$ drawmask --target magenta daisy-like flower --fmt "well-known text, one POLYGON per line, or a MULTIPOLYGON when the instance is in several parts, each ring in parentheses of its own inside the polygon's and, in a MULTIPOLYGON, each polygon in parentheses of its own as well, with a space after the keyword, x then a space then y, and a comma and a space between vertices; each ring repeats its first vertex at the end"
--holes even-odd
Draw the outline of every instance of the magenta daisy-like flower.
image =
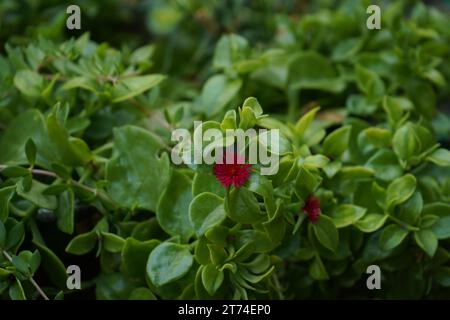
POLYGON ((229 154, 228 152, 228 157, 233 161, 226 161, 227 154, 224 156, 224 160, 222 164, 219 163, 214 165, 214 174, 219 181, 223 186, 227 188, 233 185, 237 188, 245 184, 249 177, 250 177, 252 165, 243 163, 243 157, 235 153, 229 154))
POLYGON ((317 221, 320 215, 320 199, 312 195, 311 195, 306 199, 305 204, 302 208, 302 210, 307 216, 312 223, 318 222, 317 221))

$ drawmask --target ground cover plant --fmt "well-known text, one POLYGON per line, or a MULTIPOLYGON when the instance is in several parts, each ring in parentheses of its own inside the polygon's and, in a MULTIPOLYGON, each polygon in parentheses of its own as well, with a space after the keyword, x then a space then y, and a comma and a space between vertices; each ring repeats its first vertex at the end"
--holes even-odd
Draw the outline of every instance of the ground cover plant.
POLYGON ((5 1, 0 2, 0 38, 2 42, 0 61, 0 299, 279 299, 344 298, 425 299, 450 297, 450 16, 448 4, 416 1, 376 2, 381 8, 381 29, 369 30, 366 25, 368 1, 102 1, 80 1, 83 29, 70 31, 66 27, 66 1, 5 1), (174 164, 171 160, 173 130, 183 128, 194 134, 200 129, 214 128, 225 134, 226 129, 279 129, 280 150, 266 150, 280 158, 278 173, 264 176, 259 165, 245 164, 174 164), (368 266, 380 267, 382 290, 368 290, 366 283, 368 266), (68 288, 68 266, 81 267, 81 289, 68 288), (199 129, 193 121, 203 121, 199 129))

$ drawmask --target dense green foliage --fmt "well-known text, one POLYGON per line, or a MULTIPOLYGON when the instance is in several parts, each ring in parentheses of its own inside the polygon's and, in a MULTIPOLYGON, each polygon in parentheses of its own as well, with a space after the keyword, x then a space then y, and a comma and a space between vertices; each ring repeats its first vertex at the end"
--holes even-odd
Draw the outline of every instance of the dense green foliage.
POLYGON ((450 13, 414 1, 382 2, 382 30, 366 29, 368 1, 316 1, 304 4, 300 1, 212 1, 81 1, 83 32, 65 30, 66 3, 59 1, 32 1, 35 7, 10 0, 0 3, 0 39, 6 41, 0 59, 0 299, 39 299, 34 280, 50 298, 145 299, 209 299, 390 298, 450 298, 450 85, 450 13), (178 127, 193 130, 195 120, 223 131, 230 128, 275 128, 281 131, 280 169, 276 175, 262 176, 256 169, 243 187, 225 189, 214 176, 211 165, 177 166, 170 162, 171 132, 178 127), (67 266, 75 264, 82 268, 82 291, 66 289, 67 266), (379 265, 382 272, 382 290, 367 290, 367 266, 379 265), (320 199, 321 213, 316 223, 311 222, 302 210, 311 194, 320 199))

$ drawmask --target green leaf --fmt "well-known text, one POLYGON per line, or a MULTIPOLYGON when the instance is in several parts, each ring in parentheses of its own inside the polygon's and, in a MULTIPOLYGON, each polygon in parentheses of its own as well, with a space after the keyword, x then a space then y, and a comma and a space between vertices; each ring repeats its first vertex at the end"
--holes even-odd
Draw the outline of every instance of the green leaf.
POLYGON ((64 293, 63 291, 59 291, 58 293, 54 298, 54 300, 64 300, 64 293))
POLYGON ((192 198, 191 186, 192 184, 191 180, 181 173, 177 171, 173 170, 168 186, 161 196, 157 209, 157 219, 162 229, 169 234, 173 236, 179 235, 184 239, 188 239, 194 232, 194 230, 189 219, 189 208, 192 198))
POLYGON ((211 262, 210 258, 210 254, 208 246, 208 242, 206 238, 207 237, 200 237, 195 247, 195 258, 198 263, 202 265, 205 265, 210 263, 211 262))
POLYGON ((238 62, 245 59, 247 56, 249 51, 249 47, 248 43, 246 39, 236 34, 230 34, 228 35, 223 35, 218 41, 214 52, 213 61, 213 67, 217 69, 227 69, 231 67, 238 62))
POLYGON ((143 287, 139 287, 139 288, 134 289, 131 293, 128 299, 131 300, 157 300, 157 299, 153 293, 152 292, 152 291, 147 288, 143 287))
POLYGON ((315 89, 335 93, 339 93, 345 88, 346 84, 344 79, 339 77, 330 60, 316 52, 311 51, 309 52, 301 52, 294 56, 289 65, 289 74, 288 78, 289 86, 293 89, 315 89))
POLYGON ((46 246, 35 239, 33 239, 32 243, 36 246, 40 253, 42 261, 42 265, 47 275, 53 284, 57 286, 59 289, 63 290, 67 289, 67 277, 66 268, 63 263, 57 255, 50 249, 46 246))
POLYGON ((309 111, 300 118, 295 125, 295 131, 298 136, 303 137, 304 134, 310 125, 316 114, 320 109, 320 107, 315 107, 309 111))
MULTIPOLYGON (((33 178, 32 174, 28 174, 28 175, 23 176, 20 181, 21 184, 23 188, 23 191, 27 192, 31 190, 33 182, 33 178)), ((43 195, 43 192, 42 193, 43 195)))
POLYGON ((227 245, 227 239, 229 234, 229 230, 226 226, 217 225, 217 226, 210 228, 206 233, 205 231, 205 236, 207 240, 214 244, 220 245, 224 247, 228 246, 227 245))
POLYGON ((210 261, 216 266, 222 266, 226 261, 228 257, 226 250, 221 246, 219 245, 211 244, 207 244, 208 249, 210 254, 210 261))
POLYGON ((25 150, 26 156, 30 165, 34 165, 35 164, 37 151, 36 146, 32 139, 30 139, 32 138, 28 139, 25 146, 25 150))
POLYGON ((304 159, 303 163, 304 167, 309 169, 314 168, 322 168, 326 166, 328 164, 329 160, 327 157, 317 154, 319 155, 314 155, 308 156, 304 159))
POLYGON ((391 181, 398 178, 402 175, 403 171, 394 152, 389 149, 380 149, 366 162, 365 166, 373 170, 375 177, 382 180, 387 181, 391 181))
POLYGON ((386 251, 391 250, 398 246, 405 238, 408 234, 407 230, 403 229, 398 226, 394 224, 391 224, 383 229, 379 239, 379 243, 382 250, 386 251))
POLYGON ((0 250, 5 246, 6 242, 6 229, 2 221, 0 219, 0 250))
POLYGON ((57 153, 58 158, 66 165, 75 167, 84 165, 92 159, 92 156, 88 146, 83 140, 77 138, 71 137, 54 113, 53 113, 48 116, 46 124, 49 138, 53 147, 57 153))
POLYGON ((432 230, 423 229, 418 231, 414 232, 414 236, 415 240, 419 247, 420 247, 432 258, 434 255, 438 246, 438 240, 434 234, 432 230))
POLYGON ((356 65, 356 80, 358 88, 367 95, 373 97, 383 96, 385 88, 384 84, 378 74, 368 69, 363 67, 360 65, 356 65))
POLYGON ((364 117, 370 116, 374 114, 377 109, 377 98, 358 94, 349 95, 346 101, 346 107, 350 114, 352 114, 364 117))
POLYGON ((335 178, 338 181, 359 181, 368 180, 372 178, 374 174, 374 170, 361 166, 346 166, 341 168, 335 178))
POLYGON ((429 228, 433 226, 440 218, 438 216, 434 215, 424 215, 420 220, 420 228, 429 228))
POLYGON ((220 126, 222 130, 231 129, 237 129, 236 122, 237 115, 235 110, 228 110, 225 114, 221 123, 220 126))
POLYGON ((21 283, 20 280, 16 278, 14 283, 10 286, 9 291, 9 295, 12 300, 26 300, 26 297, 21 283))
MULTIPOLYGON (((244 261, 248 258, 254 253, 255 247, 254 243, 251 242, 253 241, 249 241, 241 246, 234 254, 232 257, 233 257, 233 261, 237 263, 244 261)), ((211 245, 210 250, 214 249, 211 245)), ((224 259, 226 256, 226 254, 224 254, 224 259)))
POLYGON ((431 228, 434 233, 439 240, 444 239, 450 238, 450 205, 444 203, 436 202, 438 203, 433 203, 425 205, 423 209, 423 215, 432 214, 436 215, 440 218, 436 222, 431 228))
POLYGON ((224 206, 224 202, 222 198, 212 193, 208 192, 204 192, 195 197, 192 201, 189 207, 189 215, 190 221, 196 232, 197 236, 203 235, 207 230, 219 224, 226 218, 226 214, 224 206))
POLYGON ((155 46, 153 45, 147 45, 137 49, 131 54, 130 58, 130 62, 133 64, 143 63, 148 62, 151 58, 155 50, 155 46))
POLYGON ((395 152, 400 159, 407 160, 413 156, 419 153, 421 148, 420 140, 414 127, 413 124, 408 122, 396 131, 393 137, 393 147, 395 152))
POLYGON ((199 108, 202 108, 198 110, 210 116, 216 114, 223 110, 226 106, 236 96, 242 85, 242 80, 238 78, 239 79, 230 79, 224 75, 220 74, 219 75, 215 75, 208 79, 203 87, 203 89, 200 98, 199 108))
POLYGON ((401 98, 385 96, 383 100, 383 108, 387 114, 389 122, 390 128, 395 129, 399 123, 403 116, 402 100, 401 98))
POLYGON ((93 231, 79 235, 75 237, 70 241, 65 250, 66 252, 77 255, 82 255, 87 253, 91 251, 95 246, 97 242, 97 235, 95 231, 93 229, 93 231))
POLYGON ((294 192, 296 193, 299 198, 304 199, 310 194, 314 192, 321 183, 321 178, 317 174, 313 174, 313 170, 306 169, 305 167, 302 167, 298 173, 295 182, 295 188, 294 192))
POLYGON ((129 99, 142 93, 152 88, 157 85, 164 80, 166 76, 158 74, 152 74, 154 75, 137 76, 124 78, 119 81, 114 89, 112 103, 117 103, 129 99))
POLYGON ((20 90, 22 94, 35 98, 40 96, 42 91, 44 90, 44 81, 43 77, 34 71, 28 70, 19 70, 14 77, 14 85, 20 90))
POLYGON ((146 269, 147 261, 151 252, 160 242, 154 239, 146 241, 139 241, 131 237, 126 239, 122 252, 122 267, 126 275, 132 278, 138 279, 145 280, 146 269))
POLYGON ((29 139, 32 138, 37 148, 38 152, 37 163, 46 167, 48 167, 48 159, 55 159, 54 151, 49 146, 44 117, 37 109, 29 109, 13 119, 6 130, 0 138, 0 164, 17 165, 22 165, 28 163, 25 152, 24 147, 29 139), (26 124, 26 130, 24 130, 24 124, 26 124))
POLYGON ((70 79, 63 84, 61 88, 63 89, 61 90, 71 90, 76 88, 80 88, 91 91, 91 92, 96 93, 97 93, 99 89, 98 88, 99 86, 95 79, 83 76, 78 76, 80 77, 75 77, 70 79))
POLYGON ((371 233, 374 232, 383 226, 388 217, 387 215, 383 215, 376 213, 367 213, 363 218, 359 220, 353 225, 363 232, 367 233, 371 233))
POLYGON ((438 165, 443 167, 450 166, 450 151, 446 149, 442 148, 439 148, 429 155, 429 156, 425 159, 432 162, 438 165))
POLYGON ((128 298, 135 287, 135 284, 130 280, 120 273, 112 273, 106 274, 102 273, 96 280, 96 289, 95 291, 97 300, 124 300, 128 299, 128 298))
POLYGON ((249 107, 244 107, 241 109, 239 109, 239 117, 240 121, 239 122, 239 128, 245 130, 250 129, 248 128, 253 128, 257 122, 257 119, 253 110, 249 107))
POLYGON ((193 263, 193 258, 187 247, 185 246, 173 243, 166 242, 157 246, 151 253, 149 257, 146 269, 149 277, 153 284, 158 287, 181 278, 189 271, 193 263))
POLYGON ((323 153, 328 156, 334 159, 339 157, 347 150, 349 143, 351 126, 344 126, 334 131, 326 137, 323 143, 323 153))
POLYGON ((155 211, 160 197, 163 191, 166 187, 170 177, 170 167, 168 157, 166 153, 159 157, 159 150, 163 148, 162 142, 159 141, 156 136, 140 128, 131 126, 126 126, 118 129, 114 129, 114 148, 116 152, 116 156, 108 162, 106 169, 106 178, 109 182, 107 190, 112 199, 123 206, 130 209, 139 208, 155 211))
POLYGON ((103 246, 106 250, 110 252, 115 253, 121 252, 125 243, 124 239, 112 233, 106 232, 101 232, 102 236, 103 246))
POLYGON ((367 209, 354 205, 348 204, 344 204, 339 206, 332 212, 331 217, 337 229, 338 228, 342 228, 350 225, 356 222, 362 217, 363 217, 367 209))
POLYGON ((309 268, 309 274, 313 280, 328 280, 329 278, 328 274, 322 261, 319 255, 316 254, 314 259, 309 268))
POLYGON ((226 198, 225 203, 225 208, 228 216, 234 221, 241 223, 247 223, 254 224, 261 220, 265 217, 261 213, 258 201, 257 200, 253 193, 244 187, 240 187, 232 190, 226 198))
POLYGON ((5 249, 12 249, 12 248, 17 246, 24 241, 25 233, 23 222, 19 222, 14 225, 10 230, 8 230, 7 238, 6 242, 5 249))
POLYGON ((197 172, 194 177, 192 184, 192 193, 193 197, 194 197, 204 192, 210 192, 215 194, 221 197, 225 197, 226 190, 220 183, 214 175, 197 172))
POLYGON ((389 147, 391 144, 392 136, 391 138, 391 133, 389 130, 381 128, 375 127, 372 127, 368 128, 363 131, 365 134, 369 142, 373 145, 379 148, 385 147, 389 147))
POLYGON ((242 109, 249 107, 253 112, 256 117, 258 117, 262 115, 263 114, 263 110, 257 99, 254 97, 250 97, 246 99, 245 100, 243 104, 242 109))
POLYGON ((273 188, 272 181, 264 176, 256 174, 251 174, 249 179, 247 183, 247 188, 251 191, 264 198, 264 202, 266 210, 269 216, 274 216, 276 208, 273 188))
POLYGON ((22 257, 18 256, 13 256, 12 259, 12 263, 16 269, 18 271, 22 273, 27 276, 30 274, 30 268, 28 263, 22 257))
POLYGON ((47 185, 41 183, 33 179, 31 187, 32 188, 25 192, 23 181, 21 181, 17 184, 17 188, 16 190, 18 195, 28 200, 37 206, 43 208, 51 210, 55 210, 57 207, 57 201, 55 196, 45 195, 44 196, 43 192, 47 187, 47 185))
POLYGON ((141 222, 136 225, 131 234, 132 237, 138 240, 144 241, 157 238, 161 238, 166 236, 165 232, 162 230, 157 221, 156 217, 153 217, 149 219, 141 222))
POLYGON ((268 221, 263 223, 263 226, 267 233, 267 234, 274 244, 278 244, 282 241, 285 234, 286 226, 285 218, 283 213, 283 209, 281 205, 278 205, 274 214, 268 221))
POLYGON ((13 178, 25 176, 29 174, 30 174, 30 170, 19 166, 9 166, 0 171, 2 175, 9 178, 13 178))
POLYGON ((34 254, 33 252, 29 260, 31 272, 31 274, 34 274, 37 270, 38 269, 40 264, 41 264, 41 256, 39 251, 37 250, 35 250, 34 254))
POLYGON ((387 189, 387 197, 386 201, 388 209, 396 205, 400 204, 404 202, 410 198, 414 192, 416 188, 416 178, 411 174, 408 174, 396 179, 390 183, 387 189))
POLYGON ((432 85, 425 81, 410 81, 407 86, 407 93, 411 100, 415 106, 415 110, 417 111, 427 119, 431 119, 435 114, 436 106, 436 95, 432 85))
POLYGON ((51 166, 53 172, 60 178, 64 180, 71 180, 72 178, 70 172, 63 166, 56 163, 52 163, 51 166))
POLYGON ((354 57, 363 46, 364 44, 364 38, 350 38, 342 41, 338 42, 332 53, 332 59, 338 61, 345 61, 349 59, 354 57))
POLYGON ((396 208, 393 214, 399 219, 411 225, 415 225, 417 224, 423 209, 423 199, 421 194, 419 191, 415 191, 411 197, 407 201, 396 208))
POLYGON ((267 278, 272 274, 275 269, 275 266, 273 266, 268 269, 269 270, 263 270, 265 271, 263 274, 257 275, 251 273, 246 269, 240 269, 240 272, 237 274, 242 274, 242 276, 243 278, 251 283, 255 284, 258 283, 267 278))
POLYGON ((208 264, 203 268, 202 273, 202 282, 207 292, 208 292, 212 297, 218 289, 219 289, 223 282, 224 278, 224 272, 218 270, 214 265, 210 264, 208 264))
POLYGON ((319 242, 325 247, 332 251, 336 251, 338 247, 339 241, 339 237, 338 232, 334 223, 332 219, 325 215, 321 214, 318 220, 315 224, 312 224, 314 232, 319 242))
POLYGON ((266 254, 259 254, 252 260, 248 262, 240 263, 252 272, 256 274, 259 274, 270 268, 271 262, 270 256, 266 254))
POLYGON ((435 272, 434 277, 434 279, 442 286, 446 287, 450 287, 450 267, 441 267, 435 272))
POLYGON ((372 182, 371 193, 373 194, 374 198, 375 201, 378 206, 383 209, 386 209, 386 200, 387 196, 386 189, 385 189, 376 183, 376 181, 374 181, 372 182))
POLYGON ((424 71, 423 76, 438 86, 445 87, 446 85, 446 81, 444 76, 438 70, 434 69, 431 69, 424 71))
POLYGON ((337 160, 331 162, 329 162, 322 168, 329 179, 333 178, 336 174, 340 170, 342 166, 342 162, 337 160))
POLYGON ((43 192, 44 195, 56 195, 60 194, 69 189, 70 189, 69 185, 65 184, 55 184, 46 188, 43 192))
POLYGON ((55 212, 57 219, 57 225, 60 230, 68 234, 72 234, 74 230, 74 193, 71 188, 61 193, 58 197, 58 205, 55 212))
POLYGON ((16 186, 9 186, 11 187, 7 187, 0 189, 0 223, 5 222, 8 217, 9 213, 9 204, 15 192, 16 188, 16 186))

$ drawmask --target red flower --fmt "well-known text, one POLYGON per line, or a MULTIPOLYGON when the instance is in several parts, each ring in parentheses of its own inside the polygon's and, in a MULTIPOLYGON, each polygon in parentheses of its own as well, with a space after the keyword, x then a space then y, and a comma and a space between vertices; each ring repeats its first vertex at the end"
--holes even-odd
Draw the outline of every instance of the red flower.
MULTIPOLYGON (((227 163, 225 154, 223 164, 214 164, 214 174, 219 181, 223 186, 227 188, 233 185, 237 188, 243 185, 248 179, 250 175, 251 171, 251 164, 245 164, 242 157, 235 153, 231 153, 232 159, 231 163, 227 163)), ((230 154, 227 155, 230 156, 230 154)))
POLYGON ((306 199, 305 204, 302 209, 308 217, 311 222, 313 223, 317 222, 318 219, 320 214, 320 199, 312 195, 311 195, 306 199))

